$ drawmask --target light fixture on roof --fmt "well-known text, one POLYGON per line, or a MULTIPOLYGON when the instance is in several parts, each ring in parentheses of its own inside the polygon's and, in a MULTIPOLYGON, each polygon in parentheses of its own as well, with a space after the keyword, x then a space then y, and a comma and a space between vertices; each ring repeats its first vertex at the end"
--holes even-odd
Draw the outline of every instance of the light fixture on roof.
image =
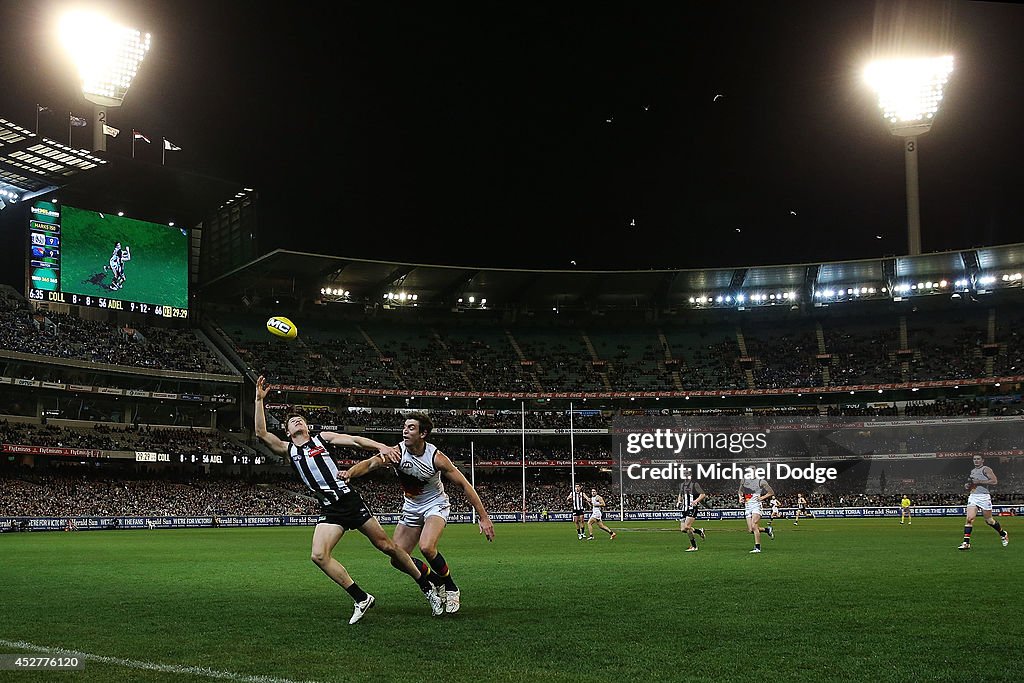
POLYGON ((86 100, 94 104, 93 149, 99 151, 106 151, 107 116, 106 109, 120 106, 151 45, 151 34, 120 25, 96 13, 73 11, 63 17, 59 26, 59 37, 78 69, 83 94, 86 100))
POLYGON ((909 255, 921 254, 918 164, 917 156, 918 136, 930 131, 955 61, 952 55, 938 57, 928 58, 882 60, 869 64, 864 73, 865 79, 877 94, 879 106, 893 134, 904 138, 909 255))

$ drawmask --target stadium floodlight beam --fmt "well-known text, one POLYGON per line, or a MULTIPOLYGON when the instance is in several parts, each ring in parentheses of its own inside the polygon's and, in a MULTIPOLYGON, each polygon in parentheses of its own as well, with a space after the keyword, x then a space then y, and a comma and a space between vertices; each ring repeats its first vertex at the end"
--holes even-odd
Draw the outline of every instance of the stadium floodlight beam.
POLYGON ((879 105, 892 133, 904 139, 906 175, 907 214, 909 255, 921 254, 920 205, 917 150, 919 136, 930 130, 942 99, 945 86, 953 69, 954 56, 948 55, 943 57, 883 60, 872 62, 865 70, 865 79, 878 95, 879 105))
POLYGON ((60 24, 60 39, 78 67, 84 98, 94 104, 93 131, 93 146, 95 151, 106 151, 106 138, 104 126, 108 126, 106 108, 120 106, 151 44, 151 34, 123 26, 97 14, 84 12, 72 12, 63 17, 60 24))

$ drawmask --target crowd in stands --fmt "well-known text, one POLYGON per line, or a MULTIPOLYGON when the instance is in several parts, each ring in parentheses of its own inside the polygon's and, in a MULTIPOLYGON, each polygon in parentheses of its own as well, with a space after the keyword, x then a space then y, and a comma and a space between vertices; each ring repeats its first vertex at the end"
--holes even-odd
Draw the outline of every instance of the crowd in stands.
POLYGON ((97 424, 90 428, 19 422, 0 421, 0 443, 17 445, 117 451, 150 451, 177 455, 252 455, 254 451, 222 432, 201 429, 122 425, 117 426, 106 423, 97 424))
MULTIPOLYGON (((100 516, 317 515, 320 507, 300 482, 288 474, 269 474, 249 479, 220 476, 161 478, 124 472, 110 473, 81 468, 61 468, 39 471, 21 468, 0 469, 0 517, 44 516, 49 517, 100 516)), ((944 463, 888 462, 880 475, 877 467, 847 469, 836 482, 810 487, 798 481, 772 482, 783 509, 795 507, 797 493, 805 493, 812 507, 896 506, 904 494, 910 497, 914 505, 964 505, 963 483, 971 466, 969 459, 944 463)), ((593 487, 606 499, 606 509, 639 511, 676 509, 677 489, 670 481, 644 487, 627 481, 624 496, 608 474, 585 474, 592 469, 579 471, 577 480, 588 493, 593 487)), ((489 512, 518 512, 523 510, 523 482, 517 475, 500 471, 477 472, 476 487, 489 512)), ((569 512, 570 473, 566 470, 551 470, 539 478, 532 476, 526 487, 526 509, 531 512, 569 512)), ((385 471, 354 481, 353 486, 376 514, 398 512, 403 499, 396 479, 385 471)), ((1000 484, 993 489, 997 504, 1021 504, 1024 500, 1024 467, 1004 464, 999 466, 1000 484)), ((737 508, 733 482, 705 482, 706 509, 737 508)), ((461 490, 450 484, 447 488, 454 512, 468 512, 472 509, 461 490)))
POLYGON ((144 368, 222 374, 232 373, 193 331, 158 327, 133 327, 119 326, 104 322, 87 320, 68 314, 45 311, 34 311, 24 302, 9 296, 0 298, 0 349, 50 357, 144 368))

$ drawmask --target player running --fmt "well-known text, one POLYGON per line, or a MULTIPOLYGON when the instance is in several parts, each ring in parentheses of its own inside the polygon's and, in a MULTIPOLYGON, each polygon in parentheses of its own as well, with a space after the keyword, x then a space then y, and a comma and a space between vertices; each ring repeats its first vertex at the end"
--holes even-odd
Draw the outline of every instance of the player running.
POLYGON ((680 531, 686 533, 689 539, 690 546, 685 552, 693 552, 699 550, 695 537, 695 534, 700 536, 703 541, 706 537, 704 528, 694 529, 693 525, 698 514, 700 504, 707 496, 697 481, 685 480, 680 485, 677 501, 677 506, 682 509, 680 520, 680 531))
POLYGON ((591 504, 591 499, 583 492, 583 488, 581 484, 575 484, 573 490, 566 497, 567 502, 572 501, 572 510, 573 520, 577 532, 578 540, 583 540, 585 537, 585 524, 586 506, 591 504))
POLYGON ((745 478, 741 481, 738 491, 739 502, 744 505, 748 531, 754 535, 754 549, 749 553, 761 553, 760 533, 765 532, 771 539, 775 539, 770 520, 766 527, 760 527, 760 522, 762 515, 762 501, 774 497, 774 491, 765 479, 745 478))
POLYGON ((344 476, 348 478, 355 478, 390 464, 394 467, 405 496, 400 520, 395 528, 393 539, 400 548, 410 553, 417 545, 432 569, 436 588, 435 592, 443 604, 443 612, 454 613, 459 611, 461 603, 461 592, 451 576, 446 560, 436 548, 446 526, 450 508, 449 498, 444 490, 441 475, 461 487, 477 514, 480 531, 491 542, 494 537, 493 525, 478 494, 468 480, 436 446, 426 441, 433 428, 432 420, 424 413, 413 413, 406 418, 403 428, 403 440, 392 459, 370 458, 352 467, 344 476))
POLYGON ((999 534, 1003 547, 1008 546, 1008 532, 1002 529, 1000 523, 993 518, 991 494, 988 487, 996 485, 998 481, 994 471, 989 467, 985 465, 983 457, 976 454, 973 459, 974 467, 971 471, 965 487, 969 492, 966 510, 966 518, 963 541, 958 550, 971 550, 971 535, 975 518, 979 509, 982 510, 985 522, 999 534))
POLYGON ((590 499, 592 507, 592 511, 590 517, 587 522, 588 534, 588 540, 594 540, 593 529, 593 524, 596 522, 599 528, 610 534, 610 540, 613 540, 617 534, 604 524, 603 519, 602 507, 606 505, 605 500, 598 493, 596 489, 592 489, 590 499))
POLYGON ((808 506, 808 501, 802 492, 798 493, 797 509, 796 511, 794 524, 797 526, 802 512, 805 517, 813 518, 814 516, 811 512, 808 506))
POLYGON ((900 503, 901 509, 901 517, 900 524, 903 525, 905 520, 908 524, 912 524, 912 514, 911 502, 908 496, 904 495, 900 503))
POLYGON ((349 623, 355 625, 374 604, 376 599, 357 585, 343 565, 332 557, 332 551, 347 530, 355 529, 367 537, 376 548, 390 557, 393 566, 413 578, 425 595, 435 616, 442 608, 440 599, 436 594, 430 581, 430 568, 410 556, 408 552, 389 539, 381 526, 357 493, 340 477, 330 446, 352 447, 378 452, 373 461, 381 462, 396 450, 370 439, 325 431, 312 435, 304 418, 296 414, 288 415, 286 423, 287 442, 268 432, 263 403, 270 390, 265 378, 261 376, 257 379, 255 405, 255 433, 276 454, 286 456, 301 480, 322 504, 321 515, 315 528, 312 541, 311 559, 325 574, 348 592, 355 602, 355 609, 349 623))
POLYGON ((781 517, 780 506, 780 502, 777 498, 773 496, 770 501, 771 509, 770 518, 773 520, 781 517))

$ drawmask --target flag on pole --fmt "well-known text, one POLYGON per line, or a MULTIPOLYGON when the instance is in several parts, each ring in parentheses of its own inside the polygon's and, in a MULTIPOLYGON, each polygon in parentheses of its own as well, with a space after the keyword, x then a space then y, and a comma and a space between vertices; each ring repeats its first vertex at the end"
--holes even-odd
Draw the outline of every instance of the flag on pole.
POLYGON ((87 120, 76 116, 72 113, 70 113, 70 125, 74 127, 83 127, 87 126, 87 120))
POLYGON ((139 131, 133 129, 133 140, 142 140, 148 144, 151 144, 151 140, 139 131))
POLYGON ((165 138, 163 138, 164 145, 164 149, 168 151, 180 151, 181 149, 180 147, 175 145, 165 138))
POLYGON ((48 107, 37 104, 37 113, 51 112, 50 111, 52 110, 48 107))
POLYGON ((119 134, 120 130, 106 124, 103 124, 103 133, 108 136, 115 137, 119 134))

